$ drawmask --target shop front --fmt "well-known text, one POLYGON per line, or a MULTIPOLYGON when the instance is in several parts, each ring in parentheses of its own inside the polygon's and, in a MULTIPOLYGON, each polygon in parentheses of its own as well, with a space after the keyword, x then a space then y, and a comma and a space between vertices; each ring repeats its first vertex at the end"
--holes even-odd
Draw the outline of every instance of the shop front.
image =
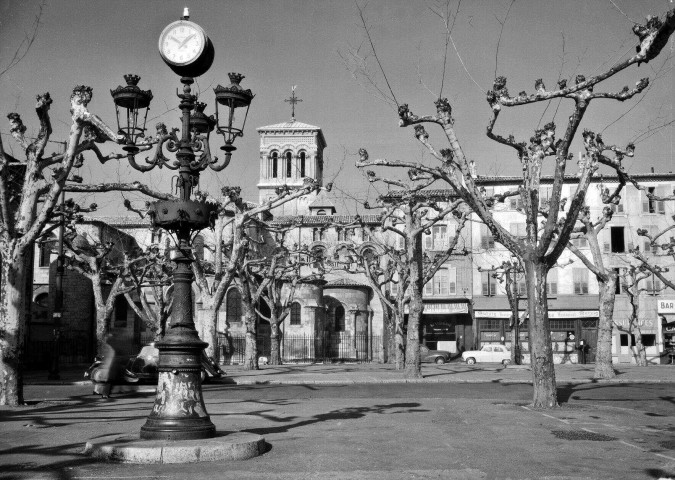
POLYGON ((661 325, 663 349, 663 355, 661 355, 661 363, 675 365, 675 297, 667 297, 658 300, 657 305, 657 312, 661 321, 661 325))
POLYGON ((422 344, 433 350, 445 350, 456 356, 462 350, 468 349, 473 343, 473 335, 472 320, 470 315, 468 302, 437 302, 425 301, 420 327, 420 336, 422 344))
MULTIPOLYGON (((595 361, 595 353, 599 312, 595 310, 549 310, 549 321, 554 363, 591 363, 595 361), (579 355, 583 348, 584 355, 579 355)), ((511 310, 476 310, 474 314, 476 319, 476 348, 480 349, 484 345, 500 343, 506 345, 509 349, 513 349, 510 324, 511 310)), ((523 363, 529 363, 529 326, 527 318, 520 326, 518 346, 523 356, 523 363)))

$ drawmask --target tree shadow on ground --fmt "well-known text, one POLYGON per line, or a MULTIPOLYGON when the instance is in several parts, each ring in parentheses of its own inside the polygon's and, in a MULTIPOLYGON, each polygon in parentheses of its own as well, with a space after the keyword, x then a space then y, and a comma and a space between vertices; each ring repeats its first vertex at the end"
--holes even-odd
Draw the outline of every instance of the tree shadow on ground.
MULTIPOLYGON (((356 420, 370 414, 403 414, 423 412, 427 412, 430 410, 415 408, 421 406, 421 404, 408 402, 409 403, 395 403, 384 405, 377 405, 366 407, 349 407, 315 415, 303 420, 281 426, 246 429, 244 431, 261 435, 265 435, 279 433, 284 433, 293 429, 328 421, 333 420, 356 420)), ((291 422, 299 417, 287 417, 279 418, 275 421, 284 422, 291 422)), ((268 421, 271 418, 265 417, 268 421)), ((249 414, 255 414, 254 411, 249 414)))

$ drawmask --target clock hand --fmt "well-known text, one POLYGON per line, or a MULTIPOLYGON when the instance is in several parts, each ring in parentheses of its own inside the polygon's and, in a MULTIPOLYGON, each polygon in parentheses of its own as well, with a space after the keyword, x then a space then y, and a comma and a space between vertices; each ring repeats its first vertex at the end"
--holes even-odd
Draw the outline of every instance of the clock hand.
POLYGON ((186 45, 186 43, 196 35, 197 34, 190 34, 192 35, 187 36, 180 45, 179 48, 181 48, 186 45))
POLYGON ((180 43, 180 41, 174 37, 173 36, 169 37, 169 38, 177 43, 180 43))

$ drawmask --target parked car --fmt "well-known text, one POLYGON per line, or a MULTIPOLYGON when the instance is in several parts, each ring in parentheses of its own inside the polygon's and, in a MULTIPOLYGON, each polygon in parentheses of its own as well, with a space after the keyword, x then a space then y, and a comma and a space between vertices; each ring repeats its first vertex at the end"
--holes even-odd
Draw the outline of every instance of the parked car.
POLYGON ((421 362, 425 363, 429 363, 444 364, 450 360, 451 354, 450 352, 442 350, 431 350, 427 347, 421 344, 420 349, 421 362))
POLYGON ((467 350, 462 353, 462 360, 471 366, 477 362, 486 362, 501 363, 504 365, 508 365, 511 361, 511 353, 509 348, 504 345, 491 345, 485 345, 479 350, 467 350))

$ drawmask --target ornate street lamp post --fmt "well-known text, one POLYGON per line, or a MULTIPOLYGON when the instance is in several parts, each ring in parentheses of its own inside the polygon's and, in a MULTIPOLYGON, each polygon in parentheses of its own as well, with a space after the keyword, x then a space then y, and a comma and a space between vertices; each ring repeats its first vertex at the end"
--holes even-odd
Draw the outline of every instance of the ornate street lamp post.
POLYGON ((134 75, 125 75, 127 84, 111 91, 118 113, 118 131, 126 136, 125 150, 131 167, 145 172, 157 166, 178 170, 177 181, 178 198, 174 200, 159 200, 150 206, 148 213, 155 228, 162 228, 175 234, 177 248, 173 259, 176 265, 173 275, 173 304, 169 330, 162 341, 155 344, 160 351, 159 377, 154 406, 140 434, 141 438, 178 440, 214 437, 215 428, 206 411, 202 395, 200 374, 201 368, 200 358, 203 350, 208 344, 199 339, 193 319, 192 285, 193 281, 191 236, 195 232, 214 225, 217 207, 191 198, 193 190, 198 186, 200 172, 208 167, 218 172, 229 164, 236 137, 243 136, 244 124, 253 95, 250 90, 244 90, 239 84, 244 77, 238 74, 229 74, 231 84, 227 87, 218 86, 214 89, 217 103, 227 112, 217 118, 204 114, 205 104, 197 101, 197 96, 190 93, 194 78, 206 72, 212 64, 214 53, 213 46, 202 28, 190 21, 186 8, 182 19, 168 25, 161 34, 159 44, 160 54, 169 67, 182 78, 183 92, 178 94, 182 119, 179 138, 176 133, 178 129, 169 130, 162 124, 157 124, 157 138, 145 138, 145 120, 152 96, 152 92, 141 90, 137 85, 140 78, 134 75), (211 155, 209 145, 210 134, 215 128, 225 139, 223 163, 211 155), (154 156, 146 159, 145 164, 137 164, 135 157, 139 152, 148 150, 156 143, 154 156), (235 125, 235 109, 246 108, 242 125, 235 125), (175 153, 175 160, 169 160, 163 152, 165 146, 169 152, 175 153))

